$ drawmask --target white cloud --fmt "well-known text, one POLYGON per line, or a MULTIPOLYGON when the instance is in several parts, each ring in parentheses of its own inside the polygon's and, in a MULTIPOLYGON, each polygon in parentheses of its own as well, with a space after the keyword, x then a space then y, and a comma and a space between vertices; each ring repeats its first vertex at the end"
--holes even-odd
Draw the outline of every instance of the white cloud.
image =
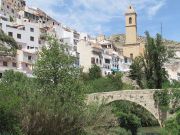
POLYGON ((148 14, 151 19, 154 15, 156 15, 157 12, 165 5, 165 1, 160 1, 159 3, 155 4, 150 8, 149 7, 148 14))
POLYGON ((95 33, 95 34, 109 31, 109 29, 103 24, 107 23, 111 23, 112 19, 117 18, 122 21, 126 9, 130 3, 134 6, 138 13, 143 12, 144 16, 149 16, 149 18, 152 18, 158 12, 161 7, 165 4, 166 0, 26 0, 28 1, 28 5, 33 6, 40 8, 41 8, 51 15, 55 18, 67 25, 72 27, 80 31, 83 31, 91 33, 89 34, 95 33))

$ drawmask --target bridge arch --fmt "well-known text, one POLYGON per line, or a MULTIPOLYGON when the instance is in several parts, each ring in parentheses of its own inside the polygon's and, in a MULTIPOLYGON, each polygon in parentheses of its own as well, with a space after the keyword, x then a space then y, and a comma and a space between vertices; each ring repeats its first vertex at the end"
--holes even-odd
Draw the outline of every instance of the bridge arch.
POLYGON ((108 104, 115 101, 129 101, 137 104, 141 106, 151 113, 158 121, 158 122, 162 127, 162 122, 160 118, 160 114, 159 109, 156 105, 154 99, 154 94, 156 90, 122 90, 124 91, 119 91, 107 92, 97 93, 89 94, 87 97, 87 104, 89 104, 93 102, 96 102, 100 104, 108 104))
POLYGON ((137 105, 149 112, 157 121, 159 125, 160 127, 161 125, 161 121, 158 120, 160 119, 156 117, 151 111, 147 110, 147 108, 145 108, 145 107, 141 105, 136 103, 137 102, 133 102, 128 100, 117 100, 107 103, 106 104, 108 105, 114 102, 121 101, 125 101, 130 103, 133 104, 137 105))

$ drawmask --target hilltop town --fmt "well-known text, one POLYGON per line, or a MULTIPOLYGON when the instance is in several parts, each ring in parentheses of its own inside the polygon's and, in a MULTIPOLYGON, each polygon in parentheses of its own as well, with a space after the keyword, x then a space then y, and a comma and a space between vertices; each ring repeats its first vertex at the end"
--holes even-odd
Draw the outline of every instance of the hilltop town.
MULTIPOLYGON (((147 134, 166 135, 179 135, 180 131, 180 43, 166 39, 159 33, 153 38, 149 32, 145 32, 145 36, 138 34, 138 14, 132 5, 127 6, 124 15, 125 27, 125 32, 121 34, 115 34, 108 36, 101 34, 95 37, 85 32, 81 32, 65 25, 55 19, 39 8, 33 8, 28 6, 25 0, 0 0, 0 135, 103 135, 143 135, 147 134)), ((60 1, 52 0, 53 4, 60 1)), ((79 0, 72 0, 79 4, 79 0)), ((102 0, 107 2, 109 5, 109 0, 102 0)))
MULTIPOLYGON (((0 77, 5 70, 12 69, 23 73, 29 76, 33 76, 33 67, 38 57, 38 52, 40 52, 43 46, 49 46, 44 37, 47 35, 55 36, 62 44, 68 44, 68 51, 70 54, 78 59, 75 65, 82 68, 84 72, 88 72, 89 68, 91 68, 94 64, 98 65, 101 69, 102 75, 105 76, 111 74, 118 71, 123 72, 127 72, 130 70, 129 67, 131 65, 134 58, 143 54, 145 43, 146 45, 146 38, 138 35, 137 20, 138 22, 137 14, 133 6, 128 6, 125 15, 125 26, 126 30, 125 34, 113 35, 109 37, 105 37, 105 35, 100 35, 95 38, 93 38, 86 33, 79 32, 62 24, 54 19, 39 8, 28 7, 25 0, 1 0, 0 7, 1 8, 0 15, 0 24, 1 32, 9 36, 14 38, 18 45, 18 50, 14 56, 8 55, 0 55, 0 77)), ((180 43, 173 41, 168 40, 164 40, 164 45, 171 49, 175 52, 175 57, 169 61, 166 65, 166 69, 169 74, 169 79, 176 80, 180 80, 180 43)), ((3 42, 2 41, 1 46, 8 48, 8 45, 3 42)), ((1 54, 5 54, 3 50, 1 50, 1 54)))

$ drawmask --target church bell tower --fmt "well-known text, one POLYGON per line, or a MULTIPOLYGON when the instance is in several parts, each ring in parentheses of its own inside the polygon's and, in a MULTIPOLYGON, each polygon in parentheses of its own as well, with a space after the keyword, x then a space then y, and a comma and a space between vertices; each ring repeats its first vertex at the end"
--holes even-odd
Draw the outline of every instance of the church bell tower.
POLYGON ((137 42, 137 16, 136 12, 132 6, 129 6, 128 9, 125 14, 125 18, 126 22, 125 21, 126 27, 126 43, 124 44, 129 44, 129 45, 138 43, 137 42))

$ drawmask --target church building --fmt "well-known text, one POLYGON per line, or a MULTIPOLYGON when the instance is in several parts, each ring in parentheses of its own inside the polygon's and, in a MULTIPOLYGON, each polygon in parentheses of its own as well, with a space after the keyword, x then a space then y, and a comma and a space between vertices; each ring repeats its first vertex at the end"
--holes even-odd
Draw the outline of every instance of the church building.
POLYGON ((143 43, 138 41, 137 28, 137 14, 135 10, 132 6, 129 6, 125 14, 125 23, 126 31, 125 38, 125 42, 123 46, 123 54, 124 56, 132 59, 142 54, 143 54, 144 50, 144 45, 143 43))

